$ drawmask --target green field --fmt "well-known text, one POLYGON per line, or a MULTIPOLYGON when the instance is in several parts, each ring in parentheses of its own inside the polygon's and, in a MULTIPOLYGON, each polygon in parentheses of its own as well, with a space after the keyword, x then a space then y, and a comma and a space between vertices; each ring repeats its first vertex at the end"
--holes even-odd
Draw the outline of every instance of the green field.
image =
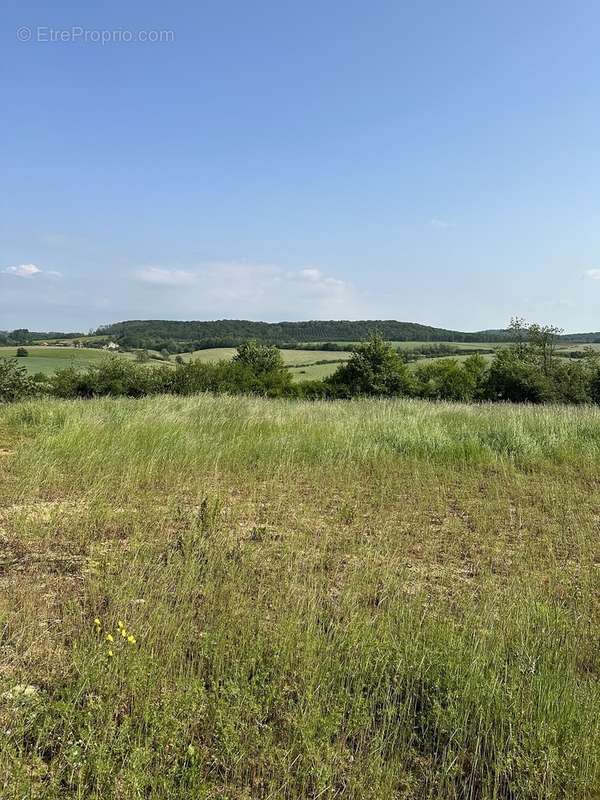
MULTIPOLYGON (((108 356, 105 350, 86 348, 27 346, 29 356, 19 359, 19 364, 24 365, 31 374, 42 373, 46 375, 53 374, 56 370, 72 366, 82 369, 108 356)), ((349 352, 340 352, 305 350, 294 350, 282 349, 281 353, 285 364, 290 367, 294 381, 322 378, 333 373, 337 367, 339 362, 349 357, 349 352), (323 360, 332 361, 330 365, 314 363, 323 360)), ((230 360, 236 352, 236 348, 212 348, 183 354, 183 359, 205 362, 215 362, 223 359, 230 360)), ((16 356, 16 347, 0 347, 0 358, 5 357, 12 358, 16 356)), ((118 357, 135 358, 135 353, 120 353, 118 357)), ((161 365, 164 361, 151 359, 147 363, 151 365, 161 365)), ((170 363, 174 363, 173 356, 170 363)))
MULTIPOLYGON (((89 348, 26 346, 30 356, 18 360, 32 374, 41 373, 49 375, 62 368, 72 366, 83 368, 107 356, 104 350, 89 348)), ((281 353, 285 364, 290 368, 294 381, 322 379, 330 375, 337 369, 340 361, 349 359, 350 351, 341 351, 298 349, 300 350, 282 349, 281 353), (328 364, 316 363, 323 361, 332 362, 328 364)), ((215 362, 223 359, 230 360, 237 350, 233 348, 212 348, 181 354, 185 361, 215 362)), ((460 350, 489 350, 504 346, 492 343, 450 343, 435 343, 436 344, 448 344, 460 350)), ((561 342, 557 349, 558 356, 563 351, 582 351, 587 345, 565 343, 561 342)), ((418 342, 394 342, 393 344, 403 350, 409 350, 419 346, 430 346, 432 342, 418 342)), ((15 357, 16 347, 0 347, 0 357, 15 357)), ((450 356, 442 355, 438 358, 451 357, 461 361, 469 356, 459 354, 450 356)), ((119 357, 135 358, 135 352, 119 353, 119 357)), ((159 359, 151 359, 146 363, 153 365, 165 363, 159 359)), ((482 356, 489 362, 494 357, 487 352, 482 356)), ((426 359, 419 359, 410 363, 411 369, 418 363, 426 359)), ((591 345, 592 349, 600 349, 600 345, 591 345)), ((426 360, 437 360, 438 356, 426 360)), ((174 363, 174 355, 169 362, 174 363)), ((352 343, 344 343, 351 347, 352 343)))
MULTIPOLYGON (((335 361, 346 359, 350 356, 350 352, 340 351, 303 350, 281 349, 279 352, 281 353, 284 363, 289 366, 295 366, 301 364, 312 364, 318 361, 326 360, 335 361)), ((186 360, 190 360, 212 362, 232 358, 236 352, 236 348, 211 348, 181 355, 186 360)))
MULTIPOLYGON (((29 355, 18 359, 19 364, 26 367, 31 374, 42 373, 46 375, 53 374, 56 370, 72 366, 83 368, 105 357, 107 352, 99 349, 88 348, 54 347, 33 346, 27 345, 26 349, 29 355)), ((11 358, 16 357, 16 347, 0 347, 0 358, 11 358)))
POLYGON ((599 408, 468 406, 410 401, 299 402, 200 396, 96 401, 36 401, 0 407, 0 795, 3 800, 85 798, 165 798, 413 800, 547 800, 597 798, 600 792, 600 541, 598 536, 599 408))
POLYGON ((323 364, 308 364, 289 369, 291 370, 293 381, 298 382, 306 380, 321 380, 333 374, 340 364, 333 361, 323 364))
MULTIPOLYGON (((292 349, 281 349, 280 352, 284 362, 291 370, 294 381, 322 379, 332 374, 342 361, 349 359, 350 351, 290 350, 292 349), (319 361, 329 361, 331 364, 318 364, 319 361)), ((184 361, 190 360, 208 362, 215 362, 223 359, 228 360, 234 356, 237 348, 212 348, 204 350, 199 350, 192 353, 183 354, 184 361)))

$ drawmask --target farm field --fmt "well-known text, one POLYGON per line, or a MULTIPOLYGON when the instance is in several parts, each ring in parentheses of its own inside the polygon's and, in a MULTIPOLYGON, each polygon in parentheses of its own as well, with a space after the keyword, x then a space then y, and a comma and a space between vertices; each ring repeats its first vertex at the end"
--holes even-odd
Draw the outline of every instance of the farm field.
MULTIPOLYGON (((107 356, 106 351, 92 348, 48 347, 30 345, 26 347, 29 353, 28 357, 18 360, 31 374, 42 373, 48 375, 66 367, 74 366, 82 369, 107 356)), ((351 351, 311 350, 301 350, 280 349, 285 364, 291 370, 294 381, 313 380, 325 378, 335 371, 340 362, 349 358, 351 351), (318 363, 326 361, 331 363, 318 363)), ((183 354, 182 359, 208 362, 231 359, 236 352, 236 348, 212 348, 183 354)), ((504 346, 491 343, 438 343, 451 345, 461 350, 489 350, 504 346)), ((557 356, 563 352, 583 351, 586 346, 598 350, 600 345, 588 345, 560 343, 557 348, 557 356)), ((420 346, 432 345, 432 342, 393 342, 394 346, 407 350, 420 346)), ((16 356, 16 347, 0 347, 0 358, 16 356)), ((457 354, 436 356, 427 360, 450 357, 462 362, 468 355, 457 354)), ((135 352, 118 353, 119 357, 135 359, 135 352)), ((151 359, 146 363, 152 366, 164 364, 163 360, 151 359)), ((483 356, 487 362, 492 361, 493 355, 484 351, 483 356)), ((425 359, 418 359, 410 362, 411 369, 425 359)), ((171 356, 170 363, 174 362, 175 357, 171 356)), ((344 343, 351 347, 352 343, 344 343)))
MULTIPOLYGON (((340 362, 349 358, 350 352, 342 351, 297 350, 282 349, 280 351, 284 362, 291 370, 294 381, 312 380, 324 378, 332 374, 338 366, 340 362), (315 363, 321 361, 329 361, 329 364, 315 363)), ((211 348, 181 355, 186 360, 195 360, 207 362, 212 362, 224 359, 231 359, 235 353, 237 348, 211 348)))
POLYGON ((237 798, 396 800, 542 800, 598 797, 600 790, 600 541, 599 534, 600 410, 595 408, 480 406, 406 401, 302 402, 199 396, 190 398, 158 397, 140 400, 34 401, 0 407, 0 797, 5 798, 237 798))
POLYGON ((320 363, 299 365, 295 367, 289 366, 294 382, 300 382, 306 380, 321 380, 333 374, 340 364, 338 361, 329 361, 326 363, 320 363))
MULTIPOLYGON (((33 346, 26 346, 29 356, 18 359, 19 364, 27 368, 28 372, 32 374, 41 373, 48 375, 53 373, 57 370, 72 366, 83 368, 107 356, 104 351, 91 348, 51 347, 33 346)), ((0 358, 15 358, 17 347, 0 347, 0 358)))
MULTIPOLYGON (((281 349, 279 352, 281 353, 284 363, 289 366, 295 366, 301 364, 310 364, 321 360, 338 361, 349 358, 350 353, 345 351, 296 350, 286 349, 281 349)), ((233 358, 236 352, 236 348, 213 348, 182 354, 183 360, 190 360, 212 362, 233 358)))

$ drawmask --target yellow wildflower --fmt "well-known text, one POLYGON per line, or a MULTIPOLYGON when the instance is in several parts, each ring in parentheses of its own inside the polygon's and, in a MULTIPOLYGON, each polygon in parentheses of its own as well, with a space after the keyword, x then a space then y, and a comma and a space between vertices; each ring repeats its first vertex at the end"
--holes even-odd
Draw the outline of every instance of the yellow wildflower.
POLYGON ((99 627, 101 626, 101 622, 99 618, 95 618, 94 621, 95 626, 99 627))
POLYGON ((125 628, 122 628, 121 630, 121 634, 123 638, 126 638, 128 634, 125 628))
POLYGON ((107 654, 108 654, 109 657, 113 657, 113 653, 112 649, 109 649, 107 654))
POLYGON ((136 642, 136 641, 135 637, 131 634, 127 637, 127 641, 131 644, 135 644, 136 642))
POLYGON ((108 642, 113 642, 114 640, 113 636, 110 633, 105 636, 107 637, 105 637, 108 642))
POLYGON ((123 622, 120 619, 118 622, 118 627, 119 629, 123 629, 125 627, 123 622))

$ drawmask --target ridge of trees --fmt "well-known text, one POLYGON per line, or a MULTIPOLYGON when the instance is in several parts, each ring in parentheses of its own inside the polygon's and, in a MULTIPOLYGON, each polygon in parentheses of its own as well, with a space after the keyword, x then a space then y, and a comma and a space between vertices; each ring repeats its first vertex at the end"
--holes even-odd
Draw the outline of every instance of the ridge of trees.
POLYGON ((497 350, 490 364, 477 352, 462 361, 451 357, 421 361, 411 370, 402 352, 376 333, 352 348, 350 359, 340 364, 332 375, 322 380, 294 383, 277 348, 265 342, 247 341, 239 346, 233 360, 210 363, 194 361, 152 366, 111 356, 82 370, 71 367, 57 371, 53 376, 31 378, 15 358, 0 360, 0 402, 8 402, 42 394, 65 398, 89 398, 105 396, 139 397, 152 394, 169 393, 187 395, 201 392, 253 394, 275 397, 326 399, 349 399, 357 397, 410 397, 467 402, 600 403, 600 354, 589 347, 579 359, 563 359, 556 356, 556 344, 561 331, 553 326, 529 325, 519 318, 511 320, 509 345, 497 350))

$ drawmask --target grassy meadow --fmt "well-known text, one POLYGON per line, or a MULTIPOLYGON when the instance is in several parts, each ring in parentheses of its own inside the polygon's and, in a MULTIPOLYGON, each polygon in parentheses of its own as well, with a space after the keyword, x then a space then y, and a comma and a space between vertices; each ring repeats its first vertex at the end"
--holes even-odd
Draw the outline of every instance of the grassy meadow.
MULTIPOLYGON (((52 374, 58 370, 73 366, 79 368, 84 368, 94 363, 106 356, 106 352, 100 349, 88 348, 60 347, 48 347, 27 345, 28 357, 18 358, 18 363, 26 368, 30 374, 41 373, 47 375, 52 374)), ((0 358, 16 358, 17 347, 0 347, 0 358)))
MULTIPOLYGON (((105 357, 107 352, 96 348, 83 348, 27 345, 29 356, 19 359, 19 363, 31 374, 41 373, 49 376, 60 369, 72 366, 83 369, 105 357)), ((309 380, 320 380, 333 374, 341 362, 350 358, 350 350, 342 351, 299 349, 280 349, 285 366, 291 371, 294 382, 309 380)), ((184 361, 190 360, 215 363, 220 360, 230 360, 236 352, 236 348, 225 347, 221 348, 211 348, 180 354, 184 361)), ((449 344, 459 350, 489 350, 504 346, 492 343, 439 343, 449 344)), ((394 346, 404 350, 433 344, 429 342, 392 342, 394 346)), ((580 351, 589 345, 561 343, 557 351, 558 355, 563 351, 580 351)), ((0 358, 12 358, 16 356, 17 347, 0 347, 0 358)), ((132 359, 136 358, 135 351, 119 353, 120 357, 132 359)), ((459 354, 450 356, 458 361, 463 361, 469 356, 459 354)), ((147 362, 152 365, 166 363, 159 359, 152 359, 147 362)), ((411 369, 425 359, 418 359, 410 363, 411 369)), ((493 357, 490 353, 484 353, 483 357, 489 362, 493 357)), ((442 356, 426 359, 434 361, 448 356, 442 356)), ((347 342, 348 349, 357 343, 347 342)), ((174 363, 175 356, 171 356, 169 363, 174 363)), ((599 349, 600 345, 591 345, 592 348, 599 349)), ((158 352, 152 351, 153 355, 158 356, 158 352)), ((86 337, 87 340, 99 337, 86 337)))
MULTIPOLYGON (((302 350, 281 349, 280 352, 284 363, 291 372, 294 381, 322 379, 332 374, 336 369, 341 361, 347 360, 350 356, 350 351, 302 350)), ((181 355, 185 361, 190 360, 206 362, 215 362, 221 360, 230 360, 236 354, 236 348, 211 348, 181 355)))
POLYGON ((0 798, 30 798, 230 798, 349 798, 379 800, 600 798, 600 514, 600 410, 591 408, 467 406, 398 400, 308 403, 208 396, 162 397, 139 400, 37 401, 0 407, 0 798))

